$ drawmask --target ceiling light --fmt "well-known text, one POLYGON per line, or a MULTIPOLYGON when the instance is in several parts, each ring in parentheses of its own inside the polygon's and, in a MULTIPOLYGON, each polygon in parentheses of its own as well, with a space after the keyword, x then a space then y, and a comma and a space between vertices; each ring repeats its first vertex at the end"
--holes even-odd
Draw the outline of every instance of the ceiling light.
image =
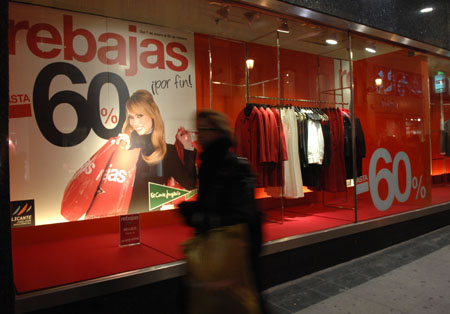
POLYGON ((326 38, 325 42, 330 45, 334 45, 338 44, 337 37, 335 33, 333 33, 329 36, 327 36, 327 40, 326 38))
POLYGON ((366 47, 365 48, 366 51, 370 53, 376 53, 376 47, 375 43, 371 44, 370 44, 366 47))
POLYGON ((254 64, 254 60, 252 59, 247 59, 246 62, 247 69, 251 70, 252 68, 253 70, 254 64))
POLYGON ((382 79, 380 78, 376 78, 375 81, 376 86, 380 87, 382 84, 382 79))
POLYGON ((286 20, 282 20, 281 24, 280 25, 277 30, 279 32, 286 33, 290 33, 288 22, 286 20))
POLYGON ((420 10, 420 13, 427 13, 433 11, 433 8, 431 7, 426 7, 428 8, 424 8, 420 10))

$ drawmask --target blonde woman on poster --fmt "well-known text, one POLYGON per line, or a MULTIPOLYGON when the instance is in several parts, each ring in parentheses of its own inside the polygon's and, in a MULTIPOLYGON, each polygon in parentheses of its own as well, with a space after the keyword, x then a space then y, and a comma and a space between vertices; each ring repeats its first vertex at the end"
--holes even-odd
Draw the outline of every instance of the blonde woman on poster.
POLYGON ((130 148, 141 148, 141 153, 136 165, 136 172, 131 200, 128 213, 148 211, 148 182, 163 184, 167 184, 169 178, 173 178, 184 188, 188 190, 194 189, 196 185, 196 169, 195 165, 196 151, 193 146, 191 138, 184 128, 180 128, 177 133, 176 138, 182 145, 182 151, 174 145, 165 143, 165 134, 164 123, 157 105, 151 93, 146 90, 137 90, 129 99, 126 104, 126 108, 127 116, 122 131, 121 139, 126 141, 130 148))
POLYGON ((168 144, 165 140, 165 126, 158 107, 151 93, 146 90, 137 90, 126 102, 126 117, 121 133, 118 137, 110 138, 74 175, 66 187, 61 206, 61 214, 68 220, 79 220, 84 214, 84 219, 144 212, 150 211, 149 182, 167 186, 172 177, 179 186, 187 190, 195 189, 197 180, 196 165, 196 151, 189 133, 181 126, 176 135, 175 144, 168 144))

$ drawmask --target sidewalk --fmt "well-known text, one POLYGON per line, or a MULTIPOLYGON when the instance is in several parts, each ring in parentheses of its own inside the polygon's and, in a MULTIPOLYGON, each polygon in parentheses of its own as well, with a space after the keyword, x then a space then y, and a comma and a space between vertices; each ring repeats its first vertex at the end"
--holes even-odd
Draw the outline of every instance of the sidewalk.
POLYGON ((264 294, 270 314, 287 314, 291 313, 300 314, 382 314, 386 313, 395 314, 421 314, 426 313, 445 314, 450 313, 450 225, 443 228, 371 254, 266 290, 264 294))

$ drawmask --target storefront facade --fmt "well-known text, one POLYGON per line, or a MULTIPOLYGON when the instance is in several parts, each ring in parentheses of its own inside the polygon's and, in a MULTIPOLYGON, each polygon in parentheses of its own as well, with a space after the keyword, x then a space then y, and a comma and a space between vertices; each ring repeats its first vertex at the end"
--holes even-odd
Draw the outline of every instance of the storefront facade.
MULTIPOLYGON (((184 174, 190 166, 186 150, 175 149, 179 132, 191 139, 195 148, 195 111, 210 108, 226 113, 236 131, 236 152, 250 160, 258 182, 256 197, 267 218, 264 228, 265 255, 356 232, 449 210, 450 181, 450 56, 448 4, 435 4, 435 10, 427 13, 396 3, 409 14, 395 26, 369 14, 374 8, 361 7, 362 17, 348 7, 323 7, 325 13, 341 16, 345 20, 294 5, 308 5, 299 1, 173 1, 169 7, 156 2, 114 2, 107 5, 61 2, 57 7, 50 1, 9 2, 9 99, 8 129, 4 131, 10 155, 2 154, 2 170, 9 187, 4 207, 9 209, 7 229, 11 228, 14 283, 20 310, 33 309, 33 302, 47 298, 47 307, 74 301, 67 295, 79 287, 87 299, 101 280, 111 292, 119 291, 113 279, 120 278, 123 290, 158 281, 151 269, 160 269, 160 280, 182 276, 182 253, 178 245, 191 235, 177 214, 176 203, 196 197, 195 178, 184 174), (171 162, 145 192, 134 191, 138 153, 117 148, 117 136, 125 131, 127 98, 140 88, 150 92, 159 108, 164 127, 163 139, 181 161, 181 173, 169 172, 179 164, 171 162), (140 221, 140 246, 119 247, 119 216, 138 214, 140 221), (414 37, 414 29, 403 28, 412 16, 423 25, 414 37), (434 37, 426 37, 431 23, 444 30, 434 37), (136 193, 148 193, 146 206, 134 202, 136 193), (63 301, 50 302, 52 295, 63 301), (421 14, 435 14, 433 19, 421 14), (33 256, 33 266, 27 262, 33 256)), ((393 18, 401 15, 393 9, 382 16, 393 18)), ((199 167, 194 156, 191 167, 199 167)))

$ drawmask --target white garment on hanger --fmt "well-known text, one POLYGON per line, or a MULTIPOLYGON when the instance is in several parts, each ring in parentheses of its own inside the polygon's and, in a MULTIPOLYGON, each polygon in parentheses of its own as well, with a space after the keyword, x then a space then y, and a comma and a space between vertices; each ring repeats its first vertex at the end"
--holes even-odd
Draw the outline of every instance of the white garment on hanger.
POLYGON ((307 136, 308 134, 307 143, 308 164, 322 164, 324 153, 324 141, 322 129, 320 121, 315 121, 307 118, 307 129, 308 127, 307 136))
POLYGON ((304 196, 299 154, 298 143, 298 135, 296 115, 293 109, 283 108, 280 111, 282 123, 284 131, 286 143, 286 148, 288 155, 288 160, 283 162, 284 170, 284 196, 288 198, 299 198, 304 196))

